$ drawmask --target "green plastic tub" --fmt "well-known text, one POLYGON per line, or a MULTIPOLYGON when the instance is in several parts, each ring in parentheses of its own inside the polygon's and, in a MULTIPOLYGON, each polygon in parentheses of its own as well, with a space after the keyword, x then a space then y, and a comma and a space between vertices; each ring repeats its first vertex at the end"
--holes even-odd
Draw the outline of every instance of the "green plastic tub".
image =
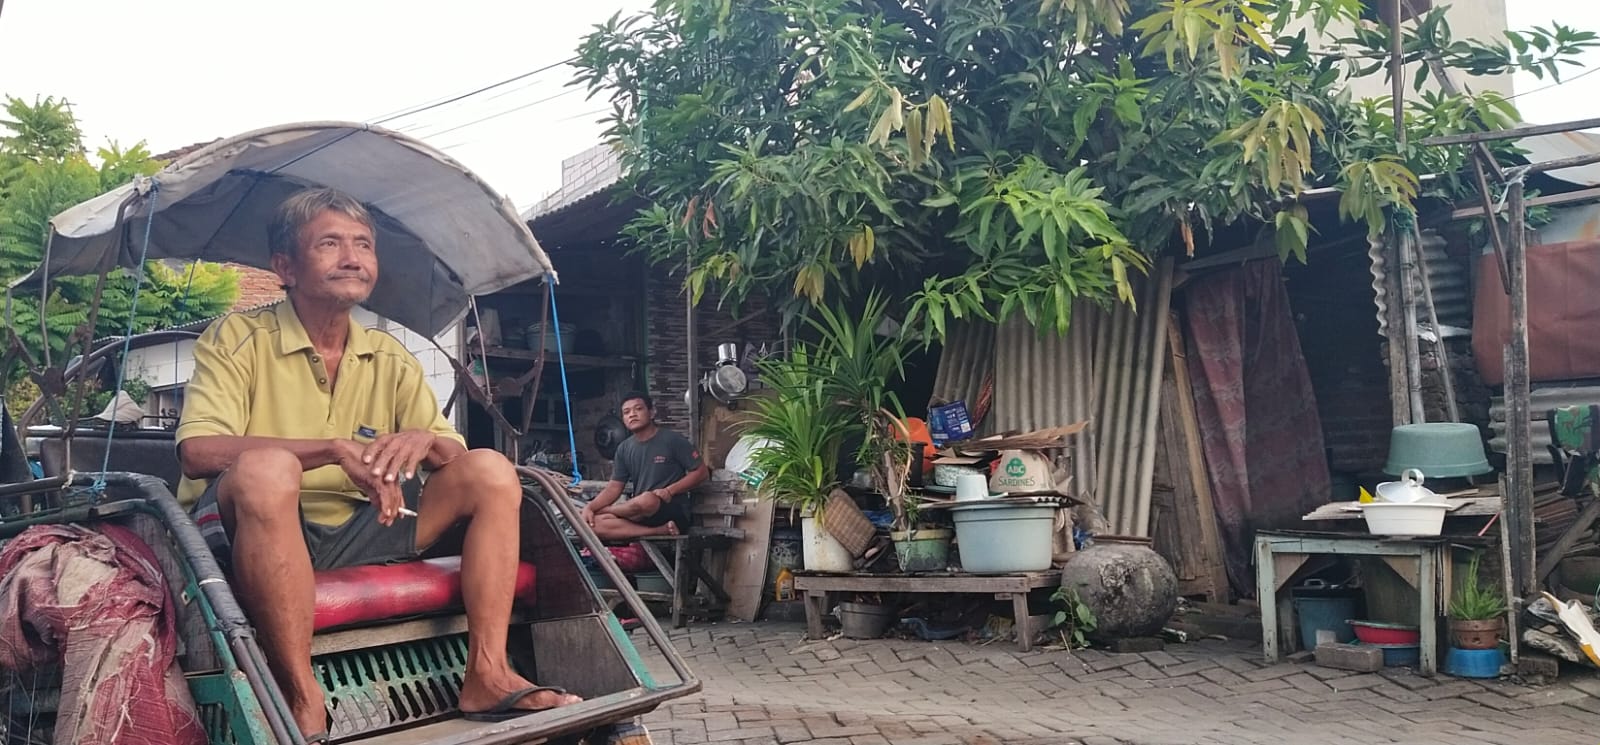
POLYGON ((967 572, 997 574, 1043 571, 1051 568, 1056 505, 991 505, 976 503, 952 506, 962 568, 967 572))

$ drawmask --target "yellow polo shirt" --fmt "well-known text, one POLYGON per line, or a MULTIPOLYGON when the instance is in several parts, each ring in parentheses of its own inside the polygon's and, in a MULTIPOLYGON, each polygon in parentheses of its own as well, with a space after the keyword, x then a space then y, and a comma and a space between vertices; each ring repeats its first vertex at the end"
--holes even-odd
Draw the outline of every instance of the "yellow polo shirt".
MULTIPOLYGON (((350 439, 366 443, 383 434, 409 430, 431 430, 437 435, 465 442, 444 417, 419 362, 398 340, 386 333, 365 328, 352 320, 345 353, 338 367, 337 385, 330 385, 325 365, 288 301, 266 309, 231 314, 210 325, 194 345, 195 369, 186 387, 176 441, 211 435, 270 437, 293 439, 350 439)), ((306 520, 325 525, 342 525, 365 497, 338 465, 305 471, 302 482, 302 509, 306 520)), ((186 508, 195 504, 209 482, 184 478, 176 496, 186 508)))

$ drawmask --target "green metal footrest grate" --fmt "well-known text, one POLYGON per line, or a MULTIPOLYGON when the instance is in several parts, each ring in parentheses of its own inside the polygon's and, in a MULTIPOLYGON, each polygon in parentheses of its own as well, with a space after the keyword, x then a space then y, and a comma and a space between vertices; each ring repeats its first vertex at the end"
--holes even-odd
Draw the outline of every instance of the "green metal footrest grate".
POLYGON ((334 720, 330 732, 335 739, 361 734, 367 734, 453 715, 457 709, 467 661, 468 643, 466 633, 363 649, 326 654, 313 658, 313 668, 323 687, 334 720))

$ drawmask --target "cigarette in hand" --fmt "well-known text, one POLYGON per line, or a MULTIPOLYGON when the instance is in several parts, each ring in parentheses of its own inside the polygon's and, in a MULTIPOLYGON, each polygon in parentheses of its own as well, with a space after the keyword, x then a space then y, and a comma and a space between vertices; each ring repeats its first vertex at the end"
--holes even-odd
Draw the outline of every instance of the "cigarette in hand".
POLYGON ((403 507, 399 508, 399 513, 401 516, 414 518, 417 517, 418 513, 410 509, 403 507))

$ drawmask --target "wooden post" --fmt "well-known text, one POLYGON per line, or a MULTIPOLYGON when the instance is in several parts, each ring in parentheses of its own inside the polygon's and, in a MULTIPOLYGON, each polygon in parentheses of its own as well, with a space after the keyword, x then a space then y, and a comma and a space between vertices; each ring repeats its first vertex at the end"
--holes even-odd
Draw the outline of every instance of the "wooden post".
POLYGON ((1445 397, 1446 413, 1449 422, 1461 422, 1459 408, 1454 384, 1450 353, 1437 314, 1437 307, 1434 300, 1428 262, 1419 229, 1413 228, 1413 237, 1417 242, 1418 276, 1421 282, 1422 296, 1429 323, 1433 329, 1440 376, 1445 397))
POLYGON ((1397 426, 1411 423, 1407 361, 1404 344, 1402 339, 1404 322, 1401 310, 1400 279, 1401 273, 1397 267, 1396 252, 1389 246, 1382 243, 1374 242, 1369 245, 1369 256, 1372 261, 1372 272, 1379 277, 1387 300, 1383 309, 1386 345, 1386 363, 1389 381, 1392 418, 1392 425, 1397 426))
POLYGON ((1510 337, 1505 349, 1505 383, 1504 390, 1508 444, 1507 492, 1505 496, 1505 512, 1511 531, 1516 597, 1524 598, 1537 590, 1535 546, 1533 520, 1532 459, 1528 341, 1527 252, 1525 223, 1524 186, 1520 178, 1508 184, 1509 237, 1507 248, 1508 277, 1510 284, 1510 337))
POLYGON ((1413 273, 1417 268, 1416 255, 1421 246, 1414 245, 1410 229, 1394 232, 1398 257, 1397 275, 1400 288, 1399 298, 1403 315, 1404 353, 1406 369, 1406 388, 1410 423, 1426 422, 1421 389, 1421 370, 1416 296, 1413 273))

